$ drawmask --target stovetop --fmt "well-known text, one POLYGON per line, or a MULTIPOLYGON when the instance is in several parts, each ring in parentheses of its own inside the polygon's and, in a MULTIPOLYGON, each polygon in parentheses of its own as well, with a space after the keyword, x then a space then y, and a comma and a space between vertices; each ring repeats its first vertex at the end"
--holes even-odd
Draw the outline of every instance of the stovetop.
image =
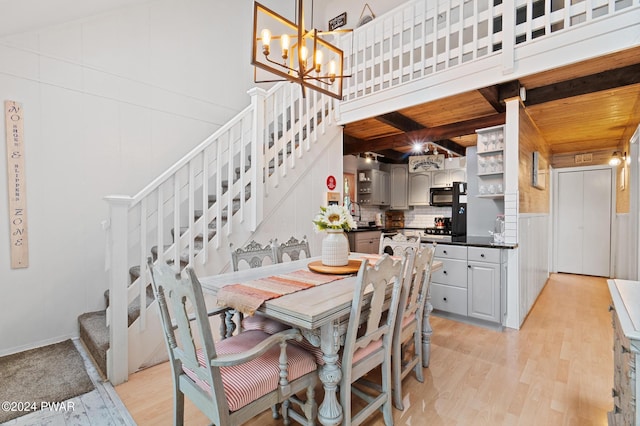
POLYGON ((451 235, 452 233, 450 228, 427 227, 425 230, 425 234, 432 235, 451 235))

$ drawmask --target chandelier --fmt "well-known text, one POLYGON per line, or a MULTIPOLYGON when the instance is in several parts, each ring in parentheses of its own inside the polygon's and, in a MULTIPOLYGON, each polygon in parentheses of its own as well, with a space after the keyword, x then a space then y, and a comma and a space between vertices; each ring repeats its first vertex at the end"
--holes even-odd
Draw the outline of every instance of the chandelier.
POLYGON ((342 81, 346 76, 342 75, 343 67, 343 51, 322 38, 339 31, 323 32, 316 29, 306 30, 304 22, 303 0, 297 0, 297 22, 294 23, 259 3, 254 1, 254 14, 252 52, 252 65, 254 65, 254 81, 258 83, 267 82, 290 81, 301 85, 303 98, 305 94, 305 87, 342 100, 342 81), (275 79, 269 74, 274 74, 280 78, 275 79), (265 78, 263 70, 269 73, 265 78))

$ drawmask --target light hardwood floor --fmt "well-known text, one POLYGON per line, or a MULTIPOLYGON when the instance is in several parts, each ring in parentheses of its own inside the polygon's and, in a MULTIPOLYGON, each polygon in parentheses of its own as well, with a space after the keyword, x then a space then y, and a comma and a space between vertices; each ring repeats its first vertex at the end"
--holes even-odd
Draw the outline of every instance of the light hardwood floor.
MULTIPOLYGON (((611 390, 613 383, 612 336, 611 318, 608 308, 610 301, 605 279, 561 274, 553 274, 520 331, 509 329, 498 332, 437 317, 431 318, 434 331, 430 367, 425 370, 425 382, 420 384, 411 373, 403 383, 405 411, 394 410, 395 425, 607 425, 607 413, 612 407, 611 390)), ((128 382, 116 387, 116 391, 138 425, 172 425, 172 387, 169 366, 165 363, 132 375, 128 382)), ((189 425, 208 425, 208 421, 194 406, 187 402, 185 423, 189 425)), ((281 425, 281 420, 272 420, 270 412, 265 412, 247 425, 260 426, 281 425)), ((372 418, 366 425, 383 425, 381 414, 372 418)))

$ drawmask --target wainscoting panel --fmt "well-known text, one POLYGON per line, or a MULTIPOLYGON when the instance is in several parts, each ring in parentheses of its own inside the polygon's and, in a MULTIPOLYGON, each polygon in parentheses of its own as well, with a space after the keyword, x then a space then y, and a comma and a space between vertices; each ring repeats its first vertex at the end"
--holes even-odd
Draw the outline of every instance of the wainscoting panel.
POLYGON ((523 323, 536 300, 546 283, 550 273, 550 253, 549 249, 551 245, 549 214, 520 214, 519 219, 519 309, 519 325, 523 323))

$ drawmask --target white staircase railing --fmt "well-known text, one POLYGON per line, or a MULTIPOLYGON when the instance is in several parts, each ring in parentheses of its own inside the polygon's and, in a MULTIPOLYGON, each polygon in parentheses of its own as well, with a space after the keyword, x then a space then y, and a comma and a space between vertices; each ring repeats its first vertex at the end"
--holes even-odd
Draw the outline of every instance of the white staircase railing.
POLYGON ((172 263, 177 271, 189 265, 196 270, 223 270, 227 263, 229 242, 242 245, 260 224, 264 216, 264 197, 278 197, 278 189, 324 131, 327 125, 333 124, 334 101, 330 97, 311 91, 303 99, 298 85, 282 83, 269 90, 251 89, 252 104, 200 144, 135 196, 106 196, 110 209, 107 231, 107 268, 109 272, 109 303, 107 315, 111 345, 107 353, 107 376, 114 385, 126 381, 129 373, 137 370, 155 356, 158 345, 149 344, 150 338, 143 334, 148 331, 156 333, 157 342, 161 343, 161 334, 157 333, 157 318, 154 306, 146 307, 147 291, 150 282, 145 265, 148 256, 172 263), (127 312, 131 304, 140 302, 140 315, 129 327, 127 312), (224 250, 224 256, 211 256, 219 250, 224 250))

